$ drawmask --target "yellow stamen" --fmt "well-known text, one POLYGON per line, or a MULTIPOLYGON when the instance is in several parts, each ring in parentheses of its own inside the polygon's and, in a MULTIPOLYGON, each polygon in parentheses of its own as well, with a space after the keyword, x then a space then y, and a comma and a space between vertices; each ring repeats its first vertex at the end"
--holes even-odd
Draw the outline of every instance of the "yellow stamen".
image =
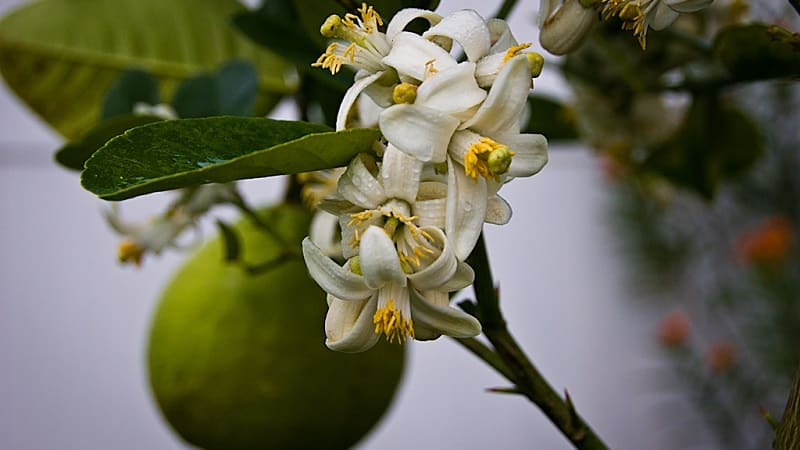
POLYGON ((644 12, 642 9, 642 4, 641 0, 602 0, 603 6, 601 11, 603 20, 608 20, 614 17, 619 18, 622 22, 622 30, 632 30, 642 49, 646 49, 646 35, 648 27, 645 21, 647 10, 652 9, 648 6, 644 12))
POLYGON ((143 254, 143 249, 135 242, 129 239, 125 239, 118 245, 118 260, 122 263, 126 263, 131 262, 137 266, 141 265, 143 254))
POLYGON ((505 55, 503 59, 503 63, 505 63, 509 60, 515 56, 519 55, 521 51, 528 48, 533 45, 530 43, 525 43, 517 45, 511 47, 507 50, 505 55))
POLYGON ((483 137, 471 145, 464 156, 464 165, 466 174, 476 180, 479 175, 487 179, 491 178, 497 181, 500 181, 500 175, 506 172, 515 153, 505 146, 485 137, 483 137))
POLYGON ((432 59, 425 62, 425 70, 424 77, 426 78, 438 72, 438 70, 434 66, 436 59, 432 59))
POLYGON ((385 334, 389 342, 394 342, 396 339, 398 343, 403 343, 408 336, 414 337, 413 323, 411 319, 404 317, 403 313, 395 307, 392 299, 389 299, 384 307, 378 309, 373 318, 373 322, 375 326, 374 331, 377 334, 385 334))
MULTIPOLYGON (((329 69, 332 74, 336 74, 340 70, 343 63, 343 59, 334 53, 338 45, 334 42, 329 45, 326 50, 317 60, 317 61, 311 64, 312 67, 321 67, 324 69, 329 69)), ((347 52, 350 48, 348 46, 347 52)))

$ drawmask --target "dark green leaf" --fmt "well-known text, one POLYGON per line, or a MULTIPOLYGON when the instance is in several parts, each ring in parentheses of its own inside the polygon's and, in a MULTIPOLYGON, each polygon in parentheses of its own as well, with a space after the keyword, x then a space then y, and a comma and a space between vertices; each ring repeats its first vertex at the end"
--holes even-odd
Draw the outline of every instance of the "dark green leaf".
POLYGON ((156 105, 160 102, 158 82, 150 73, 139 69, 130 69, 123 72, 117 80, 116 79, 107 92, 104 101, 101 114, 101 121, 112 117, 130 114, 134 112, 134 106, 138 103, 144 103, 150 105, 156 105))
POLYGON ((217 74, 218 91, 220 96, 220 114, 225 115, 248 116, 252 114, 258 90, 258 80, 255 68, 247 61, 237 60, 239 61, 231 61, 222 66, 217 74))
POLYGON ((106 120, 100 123, 79 139, 68 143, 58 150, 55 156, 56 161, 66 168, 80 171, 83 170, 86 160, 96 151, 103 146, 106 142, 132 128, 157 121, 164 120, 158 117, 143 115, 129 115, 119 116, 106 120))
POLYGON ((82 178, 83 187, 106 200, 121 200, 149 193, 205 183, 217 182, 222 183, 241 179, 262 177, 303 172, 346 165, 357 153, 369 151, 379 132, 373 129, 356 129, 334 132, 328 127, 318 124, 257 118, 229 117, 215 117, 200 119, 185 119, 155 123, 132 129, 110 141, 88 160, 82 178))
POLYGON ((658 173, 676 184, 688 187, 708 199, 712 198, 719 182, 738 176, 751 167, 764 151, 761 132, 748 116, 739 110, 719 103, 718 96, 696 98, 676 135, 654 151, 645 163, 645 167, 658 173))
POLYGON ((800 77, 800 33, 792 33, 776 25, 769 26, 761 24, 750 24, 748 25, 736 25, 725 28, 716 37, 714 43, 714 54, 727 69, 733 78, 742 81, 783 77, 800 77))
POLYGON ((233 227, 218 219, 216 223, 222 237, 224 248, 225 261, 229 262, 233 262, 238 260, 240 256, 240 252, 241 248, 238 235, 233 227))
POLYGON ((106 91, 125 69, 136 67, 149 71, 158 81, 162 98, 171 98, 178 83, 198 72, 215 70, 222 63, 234 58, 245 59, 254 63, 258 69, 260 93, 256 109, 257 114, 262 114, 275 103, 280 94, 292 92, 296 89, 299 79, 293 69, 273 53, 254 45, 231 28, 228 21, 233 14, 246 10, 237 0, 40 0, 25 5, 6 16, 0 23, 0 71, 11 89, 47 122, 68 138, 77 138, 96 123, 106 91))
POLYGON ((562 104, 550 98, 538 96, 530 96, 527 103, 530 107, 531 114, 524 131, 531 133, 539 133, 545 135, 548 141, 569 140, 574 140, 578 138, 577 132, 569 110, 562 104))
POLYGON ((185 80, 179 86, 173 98, 172 104, 178 117, 183 118, 194 118, 216 116, 221 114, 219 85, 218 87, 217 78, 209 74, 201 74, 185 80))

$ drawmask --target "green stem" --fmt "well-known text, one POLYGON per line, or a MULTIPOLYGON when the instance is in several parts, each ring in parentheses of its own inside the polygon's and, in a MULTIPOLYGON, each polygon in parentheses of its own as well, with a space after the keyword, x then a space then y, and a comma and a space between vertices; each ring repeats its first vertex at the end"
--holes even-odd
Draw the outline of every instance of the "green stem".
POLYGON ((793 384, 787 403, 782 420, 777 429, 776 439, 774 447, 777 450, 795 450, 800 449, 800 368, 799 368, 793 384))
MULTIPOLYGON (((478 310, 484 333, 495 349, 495 353, 503 362, 507 369, 499 372, 508 378, 519 390, 524 395, 536 405, 577 449, 607 449, 607 447, 591 428, 578 414, 569 398, 565 401, 550 385, 532 363, 509 331, 499 306, 498 296, 492 277, 483 235, 481 235, 468 261, 477 274, 473 285, 478 305, 478 310)), ((482 353, 473 352, 496 368, 482 353)))
MULTIPOLYGON (((516 6, 517 0, 504 0, 498 10, 493 17, 505 20, 510 14, 514 7, 516 6)), ((793 1, 795 0, 790 0, 793 1)))
POLYGON ((788 0, 791 5, 796 11, 799 15, 800 13, 800 0, 788 0))
POLYGON ((510 381, 513 377, 513 374, 500 356, 487 346, 475 338, 453 338, 456 342, 481 359, 486 362, 500 374, 510 381))

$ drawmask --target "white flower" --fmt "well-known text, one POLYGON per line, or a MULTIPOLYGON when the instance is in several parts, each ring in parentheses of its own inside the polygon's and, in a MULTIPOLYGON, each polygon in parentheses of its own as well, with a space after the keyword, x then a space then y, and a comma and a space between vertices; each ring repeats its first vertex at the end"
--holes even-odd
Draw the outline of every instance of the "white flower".
POLYGON ((623 21, 623 29, 633 30, 643 50, 646 46, 646 34, 648 29, 661 30, 672 24, 678 17, 682 13, 696 12, 709 6, 714 0, 602 0, 602 10, 603 18, 618 17, 623 21))
POLYGON ((540 44, 552 54, 563 55, 572 51, 580 45, 597 20, 597 13, 593 7, 584 7, 579 0, 542 0, 540 4, 539 17, 540 35, 539 33, 540 44))
POLYGON ((303 253, 311 276, 328 294, 329 310, 325 320, 326 345, 333 350, 348 352, 359 352, 372 348, 382 333, 391 341, 402 342, 409 337, 421 340, 435 339, 442 334, 457 337, 471 337, 480 333, 480 323, 473 317, 449 305, 448 294, 472 284, 474 274, 467 264, 457 262, 442 231, 434 227, 424 227, 426 261, 417 270, 410 270, 401 262, 392 238, 381 228, 370 225, 361 238, 361 249, 358 256, 350 259, 343 267, 328 258, 307 237, 303 242, 303 253))

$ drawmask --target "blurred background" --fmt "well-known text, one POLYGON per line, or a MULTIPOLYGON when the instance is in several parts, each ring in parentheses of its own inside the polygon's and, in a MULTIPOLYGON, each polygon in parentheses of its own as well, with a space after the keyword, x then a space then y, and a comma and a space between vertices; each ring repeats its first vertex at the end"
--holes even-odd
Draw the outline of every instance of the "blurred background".
MULTIPOLYGON (((573 142, 551 143, 550 162, 539 175, 509 184, 502 191, 515 211, 507 227, 485 227, 490 256, 509 326, 538 368, 558 391, 568 390, 579 412, 613 449, 668 449, 763 448, 771 429, 758 410, 761 405, 779 418, 798 359, 800 324, 796 235, 798 221, 797 140, 797 89, 790 83, 757 83, 736 92, 738 104, 751 114, 768 142, 765 152, 734 181, 714 186, 714 201, 701 189, 671 179, 631 176, 633 163, 608 149, 615 147, 581 128, 589 145, 573 142)), ((0 206, 5 224, 0 239, 0 367, 0 447, 11 449, 188 449, 162 419, 148 387, 145 353, 150 321, 161 291, 185 255, 174 251, 147 260, 141 268, 116 263, 118 239, 100 213, 109 206, 81 188, 76 176, 57 166, 51 156, 64 140, 33 114, 3 85, 0 89, 0 206)), ((534 406, 522 397, 487 392, 486 388, 505 387, 508 383, 454 342, 444 337, 432 343, 410 342, 406 374, 389 412, 358 449, 570 448, 569 444, 534 406)), ((569 104, 574 115, 594 93, 569 85, 556 66, 566 59, 546 56, 547 64, 533 91, 569 104)), ((537 42, 537 2, 522 1, 509 20, 519 42, 537 42)), ((278 201, 284 190, 280 179, 242 182, 243 190, 253 205, 278 201)), ((124 216, 144 218, 164 207, 168 194, 155 194, 124 203, 124 216)), ((443 0, 438 13, 471 7, 488 18, 498 6, 492 2, 443 0)), ((292 102, 282 102, 271 116, 296 119, 297 112, 292 102)), ((674 94, 667 102, 686 111, 687 97, 674 94)), ((24 2, 0 0, 0 15, 24 2)), ((213 216, 233 218, 237 212, 222 207, 213 216)), ((213 224, 205 223, 205 235, 213 234, 213 224)))

